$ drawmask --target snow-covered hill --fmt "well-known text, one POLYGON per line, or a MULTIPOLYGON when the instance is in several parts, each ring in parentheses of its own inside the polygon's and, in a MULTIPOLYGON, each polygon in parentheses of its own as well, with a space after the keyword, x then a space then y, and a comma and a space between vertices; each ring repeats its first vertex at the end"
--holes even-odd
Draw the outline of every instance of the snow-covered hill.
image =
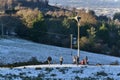
MULTIPOLYGON (((97 66, 93 65, 81 65, 71 64, 72 62, 71 49, 58 47, 45 45, 41 44, 34 43, 26 40, 16 39, 0 39, 0 64, 6 64, 8 63, 23 62, 27 61, 32 58, 30 57, 35 57, 40 61, 45 61, 49 55, 50 56, 53 58, 53 62, 51 63, 59 63, 59 57, 62 56, 63 56, 64 60, 64 64, 62 65, 58 64, 44 65, 37 65, 23 66, 11 68, 0 67, 0 80, 120 80, 120 66, 118 65, 103 65, 97 66)), ((90 64, 95 64, 99 63, 104 64, 109 64, 113 62, 118 61, 120 64, 120 58, 109 56, 97 54, 95 54, 83 51, 80 51, 80 59, 82 59, 86 56, 88 56, 90 64)), ((72 55, 77 55, 77 50, 72 50, 72 55)))
MULTIPOLYGON (((13 39, 0 39, 0 63, 4 64, 11 63, 20 62, 24 62, 29 60, 33 57, 36 57, 39 61, 43 62, 48 58, 46 57, 51 56, 53 60, 52 63, 59 63, 59 57, 62 56, 63 56, 64 60, 64 63, 67 64, 71 64, 72 62, 72 57, 75 55, 77 55, 77 50, 72 50, 68 48, 64 48, 52 46, 40 44, 35 43, 25 40, 14 38, 15 39, 11 38, 13 39), (72 56, 71 54, 72 51, 72 56)), ((80 60, 81 60, 87 56, 88 56, 89 62, 91 64, 98 64, 96 63, 105 64, 109 64, 113 62, 118 61, 120 64, 120 58, 109 56, 97 54, 89 53, 91 52, 80 51, 80 60)))

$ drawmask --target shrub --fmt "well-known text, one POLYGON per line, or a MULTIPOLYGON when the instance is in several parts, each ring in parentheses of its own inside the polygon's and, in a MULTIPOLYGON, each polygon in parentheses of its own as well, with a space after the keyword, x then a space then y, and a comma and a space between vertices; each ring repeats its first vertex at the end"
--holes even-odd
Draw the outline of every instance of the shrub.
POLYGON ((42 78, 45 77, 45 74, 38 74, 38 77, 42 78))
POLYGON ((108 78, 105 80, 115 80, 112 78, 106 77, 108 78))
POLYGON ((98 78, 86 77, 84 78, 77 79, 80 80, 100 80, 98 78))
POLYGON ((19 75, 25 75, 27 73, 19 73, 19 75))
POLYGON ((103 71, 99 72, 97 72, 96 76, 108 76, 108 74, 103 71))
POLYGON ((59 72, 62 72, 64 75, 66 70, 68 71, 68 69, 66 68, 61 68, 60 67, 59 72))
POLYGON ((41 68, 40 67, 36 67, 35 70, 41 70, 41 68))
POLYGON ((81 77, 77 76, 76 75, 75 80, 80 80, 80 78, 81 77))
POLYGON ((29 61, 29 63, 34 64, 40 63, 39 62, 36 57, 32 57, 29 61))
POLYGON ((22 80, 44 80, 40 77, 22 77, 22 80))
POLYGON ((54 68, 45 68, 45 71, 51 72, 53 69, 54 68))
POLYGON ((24 66, 28 65, 32 65, 43 64, 43 63, 38 61, 36 57, 32 57, 29 61, 25 62, 18 62, 11 64, 7 64, 3 65, 5 64, 0 65, 0 67, 10 67, 12 69, 13 67, 22 66, 26 65, 24 66))
POLYGON ((50 76, 54 76, 53 77, 58 75, 54 74, 51 74, 50 76))
POLYGON ((74 73, 83 73, 83 70, 78 70, 80 71, 71 71, 74 73))
POLYGON ((117 76, 120 76, 120 73, 118 73, 117 76))
POLYGON ((110 63, 110 65, 119 65, 119 62, 117 60, 114 62, 110 63))

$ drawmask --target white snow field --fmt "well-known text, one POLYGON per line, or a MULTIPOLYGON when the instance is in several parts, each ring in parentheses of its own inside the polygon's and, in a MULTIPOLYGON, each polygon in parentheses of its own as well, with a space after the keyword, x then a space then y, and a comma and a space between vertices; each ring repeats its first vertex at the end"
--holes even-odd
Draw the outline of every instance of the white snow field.
POLYGON ((32 57, 36 57, 39 61, 43 62, 48 58, 46 57, 51 56, 52 58, 52 64, 50 65, 37 65, 23 66, 11 68, 0 67, 0 80, 120 80, 120 65, 108 65, 116 61, 120 64, 120 58, 110 56, 91 53, 90 52, 80 51, 80 60, 81 60, 87 56, 88 56, 89 62, 90 64, 94 64, 92 65, 78 65, 72 64, 72 57, 73 55, 77 55, 77 50, 71 50, 72 49, 66 48, 58 47, 47 45, 35 43, 25 40, 14 38, 6 39, 2 39, 1 37, 0 42, 0 64, 4 64, 20 62, 24 62, 29 61, 32 57), (63 56, 64 60, 63 65, 59 65, 59 57, 62 56, 63 56), (96 66, 94 65, 98 63, 103 64, 103 65, 96 66), (71 51, 72 51, 72 55, 71 56, 71 51))

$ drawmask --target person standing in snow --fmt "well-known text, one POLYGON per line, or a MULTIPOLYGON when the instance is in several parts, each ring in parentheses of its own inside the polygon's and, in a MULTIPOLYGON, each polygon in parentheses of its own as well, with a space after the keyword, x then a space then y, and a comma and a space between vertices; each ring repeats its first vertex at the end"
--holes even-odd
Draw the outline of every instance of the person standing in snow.
POLYGON ((80 60, 80 64, 83 65, 84 65, 84 58, 81 62, 80 60))
POLYGON ((87 65, 88 63, 88 57, 87 56, 81 61, 83 61, 83 65, 87 65))
POLYGON ((80 57, 76 56, 76 63, 78 66, 79 62, 79 58, 80 57))
POLYGON ((73 56, 73 64, 76 64, 76 58, 77 57, 73 56))
POLYGON ((50 64, 52 60, 53 59, 49 56, 47 59, 49 66, 50 64))
POLYGON ((86 55, 85 60, 85 64, 88 64, 88 57, 86 55))
POLYGON ((61 55, 60 60, 60 65, 62 65, 63 61, 63 57, 61 55))

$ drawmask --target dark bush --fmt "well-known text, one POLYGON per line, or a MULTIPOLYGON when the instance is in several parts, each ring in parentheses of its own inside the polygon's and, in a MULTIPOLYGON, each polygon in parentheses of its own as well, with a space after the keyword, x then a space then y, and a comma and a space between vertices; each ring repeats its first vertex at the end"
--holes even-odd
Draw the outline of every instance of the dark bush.
POLYGON ((103 71, 99 72, 97 72, 96 76, 108 76, 108 74, 103 71))
POLYGON ((11 64, 6 64, 0 65, 0 67, 12 67, 10 68, 14 67, 23 66, 31 65, 35 65, 44 64, 42 62, 38 61, 36 57, 32 57, 29 61, 25 62, 18 62, 11 64))

